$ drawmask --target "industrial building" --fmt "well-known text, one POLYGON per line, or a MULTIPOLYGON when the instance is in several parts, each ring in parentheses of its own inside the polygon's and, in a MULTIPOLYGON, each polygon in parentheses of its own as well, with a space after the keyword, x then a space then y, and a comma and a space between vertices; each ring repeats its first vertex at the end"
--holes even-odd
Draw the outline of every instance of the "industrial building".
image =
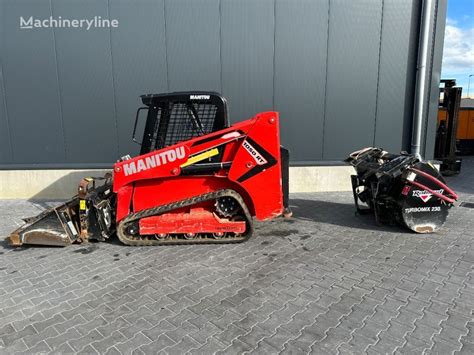
POLYGON ((347 189, 347 168, 342 162, 349 152, 367 146, 380 146, 390 151, 411 150, 415 116, 419 118, 420 154, 430 160, 433 156, 438 106, 438 92, 446 15, 446 0, 421 1, 403 0, 320 0, 239 0, 142 0, 138 1, 92 0, 68 2, 58 0, 0 1, 0 197, 56 197, 70 194, 71 184, 84 175, 84 169, 108 169, 120 156, 137 154, 140 148, 131 141, 135 112, 141 105, 140 94, 200 90, 218 91, 228 99, 231 123, 244 120, 261 111, 275 110, 280 113, 282 142, 291 152, 291 191, 347 189), (426 62, 421 65, 426 74, 420 77, 416 67, 424 53, 426 62), (20 178, 28 184, 14 185, 20 178), (107 27, 99 21, 109 19, 107 27))

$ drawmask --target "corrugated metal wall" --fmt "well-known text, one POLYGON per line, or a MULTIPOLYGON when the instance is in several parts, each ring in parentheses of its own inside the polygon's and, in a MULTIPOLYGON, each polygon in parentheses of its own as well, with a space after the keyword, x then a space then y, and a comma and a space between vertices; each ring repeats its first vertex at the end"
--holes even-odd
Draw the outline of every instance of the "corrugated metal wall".
POLYGON ((281 113, 283 143, 291 149, 293 165, 343 159, 351 150, 370 145, 379 145, 395 152, 407 147, 411 122, 420 8, 419 2, 410 0, 199 0, 83 0, 77 1, 49 0, 0 1, 0 163, 3 167, 86 166, 92 167, 112 163, 121 155, 138 152, 138 147, 130 142, 135 110, 141 105, 140 94, 184 90, 217 90, 229 99, 231 121, 246 119, 260 111, 276 109, 281 113), (19 16, 41 18, 92 18, 96 16, 119 19, 119 27, 110 29, 20 29, 19 16))

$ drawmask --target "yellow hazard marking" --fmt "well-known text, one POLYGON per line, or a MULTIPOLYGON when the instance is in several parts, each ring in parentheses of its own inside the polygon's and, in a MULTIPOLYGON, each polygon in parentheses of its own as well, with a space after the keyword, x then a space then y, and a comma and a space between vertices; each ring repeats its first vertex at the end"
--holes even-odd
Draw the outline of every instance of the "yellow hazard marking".
POLYGON ((202 153, 189 158, 185 163, 180 166, 182 168, 190 165, 203 160, 219 154, 219 152, 217 148, 215 148, 208 151, 206 151, 202 153))
POLYGON ((80 210, 86 210, 86 201, 84 200, 80 200, 80 210))

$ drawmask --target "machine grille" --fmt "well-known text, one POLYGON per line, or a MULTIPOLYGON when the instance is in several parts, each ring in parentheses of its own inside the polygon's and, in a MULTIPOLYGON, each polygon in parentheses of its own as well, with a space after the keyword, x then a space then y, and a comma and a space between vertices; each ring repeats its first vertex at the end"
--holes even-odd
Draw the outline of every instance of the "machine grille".
POLYGON ((172 145, 182 141, 188 140, 203 134, 207 134, 212 132, 217 111, 217 107, 215 105, 206 103, 201 104, 197 103, 192 103, 188 104, 182 103, 175 103, 171 110, 169 121, 168 131, 165 138, 165 146, 172 145))
POLYGON ((206 134, 213 132, 213 130, 218 109, 216 105, 208 103, 171 103, 168 109, 160 108, 158 110, 156 124, 151 142, 151 146, 155 149, 159 149, 206 134))

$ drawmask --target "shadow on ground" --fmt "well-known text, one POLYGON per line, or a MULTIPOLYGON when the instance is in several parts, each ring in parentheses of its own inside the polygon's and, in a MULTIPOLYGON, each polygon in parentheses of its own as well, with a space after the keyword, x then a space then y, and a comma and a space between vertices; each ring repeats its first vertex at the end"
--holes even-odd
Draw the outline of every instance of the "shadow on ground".
POLYGON ((458 193, 470 195, 468 198, 473 201, 474 189, 474 156, 463 156, 459 158, 463 159, 462 160, 461 171, 459 175, 445 177, 447 184, 451 187, 458 193))
POLYGON ((323 200, 301 199, 290 199, 290 204, 293 211, 293 218, 300 220, 304 220, 344 227, 349 228, 353 228, 364 229, 373 231, 376 230, 380 231, 398 233, 402 232, 411 233, 410 231, 398 225, 377 225, 373 214, 361 214, 357 213, 353 204, 343 203, 323 200))

